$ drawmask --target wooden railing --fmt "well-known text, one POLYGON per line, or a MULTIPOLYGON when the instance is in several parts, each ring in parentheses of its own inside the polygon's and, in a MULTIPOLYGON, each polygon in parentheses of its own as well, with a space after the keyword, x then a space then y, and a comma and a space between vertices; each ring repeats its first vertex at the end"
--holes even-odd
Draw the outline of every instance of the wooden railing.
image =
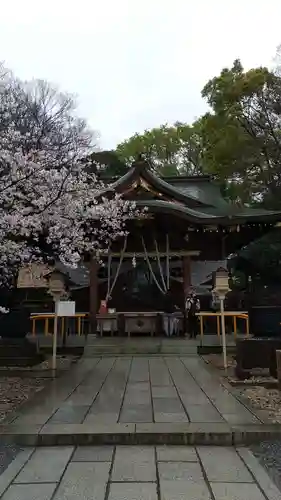
MULTIPOLYGON (((245 320, 246 324, 246 335, 249 336, 249 320, 247 312, 231 311, 224 311, 225 318, 230 317, 233 319, 233 331, 235 339, 237 335, 237 319, 241 319, 245 320)), ((203 311, 197 314, 200 320, 200 333, 201 339, 204 335, 204 319, 211 317, 216 317, 217 325, 217 334, 219 338, 221 334, 221 312, 215 312, 203 311)))
MULTIPOLYGON (((74 325, 75 333, 79 336, 84 333, 84 325, 85 319, 89 317, 88 313, 77 313, 74 317, 68 318, 60 317, 59 328, 59 334, 63 336, 66 332, 65 331, 67 324, 67 320, 70 320, 74 325)), ((54 318, 54 313, 46 313, 40 314, 32 314, 30 318, 32 323, 32 335, 36 336, 36 327, 39 322, 44 322, 44 335, 48 336, 53 334, 53 328, 50 328, 50 322, 53 322, 54 318)), ((216 317, 217 329, 217 334, 219 338, 221 334, 221 316, 220 312, 201 311, 203 312, 197 313, 200 321, 200 335, 202 340, 204 334, 204 320, 208 318, 216 317)), ((231 311, 225 311, 224 314, 225 318, 232 318, 233 322, 233 329, 234 337, 237 337, 237 319, 243 319, 246 323, 246 335, 249 335, 249 320, 247 312, 231 311)), ((108 317, 103 318, 108 320, 112 318, 110 314, 108 317)), ((114 315, 115 321, 117 315, 114 315)))
MULTIPOLYGON (((48 336, 53 334, 52 329, 50 332, 50 320, 53 321, 55 316, 54 313, 46 313, 44 314, 32 314, 30 317, 32 324, 32 335, 35 336, 36 334, 36 324, 41 321, 45 322, 44 323, 44 335, 48 336)), ((78 313, 73 317, 69 318, 61 317, 60 322, 59 334, 64 335, 67 322, 67 320, 75 321, 74 327, 78 335, 79 336, 83 334, 84 319, 89 315, 85 313, 78 313)))

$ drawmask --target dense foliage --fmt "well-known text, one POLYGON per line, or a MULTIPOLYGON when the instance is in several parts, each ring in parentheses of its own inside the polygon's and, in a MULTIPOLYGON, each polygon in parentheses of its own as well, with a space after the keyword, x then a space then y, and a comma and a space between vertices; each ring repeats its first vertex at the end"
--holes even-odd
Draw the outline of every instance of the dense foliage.
POLYGON ((240 60, 235 60, 231 68, 224 68, 220 74, 209 81, 202 91, 203 98, 207 101, 210 110, 193 124, 176 123, 172 126, 164 125, 135 135, 117 146, 116 152, 121 160, 128 166, 138 153, 143 153, 161 175, 179 175, 210 174, 219 180, 229 198, 241 203, 252 204, 260 204, 268 208, 281 208, 281 72, 277 66, 273 72, 266 68, 255 68, 248 71, 243 70, 240 60))

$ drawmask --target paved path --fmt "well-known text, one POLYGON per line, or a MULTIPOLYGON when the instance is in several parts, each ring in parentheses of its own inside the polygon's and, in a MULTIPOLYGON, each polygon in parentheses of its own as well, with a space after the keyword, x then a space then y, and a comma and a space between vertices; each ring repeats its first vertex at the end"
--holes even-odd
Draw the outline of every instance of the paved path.
POLYGON ((203 360, 196 356, 176 357, 122 357, 83 358, 76 367, 59 379, 52 382, 50 387, 35 396, 32 402, 19 413, 12 424, 33 424, 43 426, 47 424, 83 424, 172 423, 199 423, 238 425, 261 424, 260 420, 247 409, 220 383, 218 378, 211 373, 203 360))
POLYGON ((24 448, 0 477, 0 500, 212 500, 280 500, 281 493, 252 454, 247 448, 209 447, 172 447, 168 446, 152 447, 108 446, 75 448, 69 447, 24 448))

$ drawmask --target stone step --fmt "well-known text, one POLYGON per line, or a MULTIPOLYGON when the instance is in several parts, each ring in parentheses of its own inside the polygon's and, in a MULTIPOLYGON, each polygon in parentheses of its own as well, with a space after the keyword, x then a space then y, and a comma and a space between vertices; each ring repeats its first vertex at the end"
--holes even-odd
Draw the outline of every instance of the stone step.
POLYGON ((178 355, 197 355, 197 347, 195 346, 187 347, 183 349, 175 346, 165 346, 159 347, 149 346, 140 346, 110 345, 98 345, 87 345, 84 350, 84 356, 89 357, 101 355, 142 355, 165 355, 169 354, 178 355))
POLYGON ((265 425, 243 425, 231 427, 227 424, 203 423, 157 423, 127 424, 118 423, 114 424, 58 424, 34 425, 25 425, 8 424, 0 426, 1 442, 13 443, 20 446, 43 446, 100 445, 180 445, 189 445, 232 446, 248 445, 266 440, 281 439, 281 425, 277 424, 265 425))
POLYGON ((44 360, 44 357, 40 355, 34 355, 36 356, 25 357, 21 356, 21 357, 17 356, 11 357, 1 356, 0 359, 0 366, 3 367, 30 367, 40 363, 44 360))

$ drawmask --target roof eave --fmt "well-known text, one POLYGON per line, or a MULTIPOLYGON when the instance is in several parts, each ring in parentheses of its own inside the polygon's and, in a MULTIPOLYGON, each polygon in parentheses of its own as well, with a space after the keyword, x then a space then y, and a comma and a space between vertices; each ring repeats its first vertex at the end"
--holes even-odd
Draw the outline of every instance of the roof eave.
POLYGON ((276 222, 281 220, 281 212, 278 212, 260 215, 261 214, 250 214, 246 216, 242 215, 210 216, 205 216, 199 213, 196 214, 196 210, 171 202, 167 202, 158 200, 138 200, 136 203, 137 207, 142 208, 146 207, 149 212, 156 213, 162 213, 173 214, 185 220, 187 220, 191 223, 198 224, 203 226, 212 225, 228 226, 239 225, 250 223, 261 222, 267 223, 276 222))

